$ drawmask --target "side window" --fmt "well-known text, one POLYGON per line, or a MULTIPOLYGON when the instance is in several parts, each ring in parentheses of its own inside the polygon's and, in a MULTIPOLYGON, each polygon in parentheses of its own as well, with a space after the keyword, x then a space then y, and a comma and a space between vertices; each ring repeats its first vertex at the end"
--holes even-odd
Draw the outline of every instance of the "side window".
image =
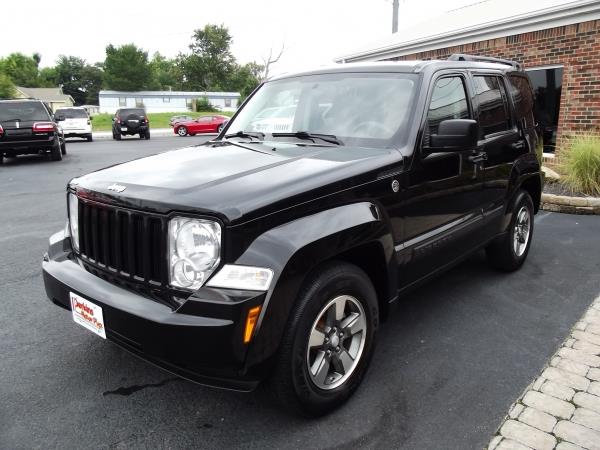
POLYGON ((534 127, 534 123, 533 108, 534 104, 533 95, 533 91, 528 79, 526 77, 517 75, 510 75, 510 87, 511 95, 515 106, 516 116, 517 120, 525 120, 525 125, 528 129, 534 127))
POLYGON ((119 97, 119 106, 126 106, 126 98, 124 97, 119 97))
POLYGON ((424 139, 424 145, 427 146, 429 142, 429 136, 432 134, 437 134, 439 125, 443 120, 454 119, 463 119, 470 118, 469 110, 464 83, 462 77, 456 76, 439 78, 435 83, 429 108, 427 118, 427 127, 424 139))
POLYGON ((510 118, 508 106, 503 87, 500 80, 497 76, 474 76, 475 94, 479 107, 479 121, 481 137, 508 130, 510 127, 510 118))

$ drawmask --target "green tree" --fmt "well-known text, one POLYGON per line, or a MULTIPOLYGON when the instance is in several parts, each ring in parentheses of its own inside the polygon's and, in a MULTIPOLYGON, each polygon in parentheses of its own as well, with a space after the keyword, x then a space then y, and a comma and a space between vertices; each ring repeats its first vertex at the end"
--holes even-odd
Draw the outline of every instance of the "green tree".
POLYGON ((169 59, 163 56, 159 52, 155 52, 149 63, 151 69, 152 77, 149 88, 153 90, 181 90, 183 87, 183 75, 175 59, 169 59))
POLYGON ((5 74, 0 72, 0 98, 13 98, 16 94, 15 86, 10 78, 5 74))
POLYGON ((104 62, 104 85, 109 89, 127 91, 136 91, 146 89, 150 83, 152 74, 150 66, 148 62, 148 54, 144 51, 133 44, 126 44, 116 48, 111 44, 106 47, 106 58, 104 62))
POLYGON ((0 73, 3 73, 9 77, 16 86, 31 87, 39 87, 38 68, 41 58, 39 54, 35 53, 31 56, 27 56, 21 53, 13 53, 4 58, 0 58, 0 73))
POLYGON ((179 56, 179 64, 185 79, 185 88, 192 90, 223 90, 227 79, 235 67, 236 61, 230 50, 232 39, 227 27, 208 24, 202 29, 195 29, 190 46, 191 54, 179 56))
POLYGON ((38 81, 38 85, 41 87, 55 87, 58 85, 57 78, 56 67, 46 67, 39 70, 38 81))
POLYGON ((244 99, 257 87, 260 82, 264 68, 265 67, 255 62, 254 62, 243 65, 236 65, 229 76, 225 87, 227 91, 233 91, 240 92, 242 100, 244 99))
POLYGON ((89 103, 94 104, 98 103, 97 97, 103 81, 103 73, 101 67, 88 65, 84 59, 78 57, 61 55, 58 59, 57 63, 54 69, 55 75, 55 83, 60 85, 64 93, 73 97, 76 105, 80 105, 89 103))

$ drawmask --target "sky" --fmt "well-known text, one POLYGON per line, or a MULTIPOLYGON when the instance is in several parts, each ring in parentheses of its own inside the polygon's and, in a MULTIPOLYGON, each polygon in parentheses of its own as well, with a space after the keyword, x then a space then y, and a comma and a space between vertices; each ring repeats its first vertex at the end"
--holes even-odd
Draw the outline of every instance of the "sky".
MULTIPOLYGON (((214 1, 198 0, 171 2, 148 0, 140 2, 93 2, 93 8, 87 0, 53 0, 50 8, 47 1, 28 0, 26 14, 18 3, 11 2, 3 7, 3 16, 12 20, 3 20, 0 29, 0 57, 16 52, 31 54, 38 51, 42 56, 41 67, 52 66, 60 54, 82 57, 90 63, 104 61, 106 44, 120 45, 132 42, 152 54, 157 51, 171 58, 181 52, 187 52, 193 30, 208 24, 224 24, 233 37, 232 53, 240 63, 255 61, 261 63, 271 50, 276 55, 284 44, 284 52, 280 60, 272 69, 272 74, 303 69, 331 63, 334 58, 390 35, 392 24, 392 0, 224 0, 214 1)), ((408 26, 430 18, 433 11, 441 12, 477 2, 477 0, 400 0, 399 27, 408 26)))

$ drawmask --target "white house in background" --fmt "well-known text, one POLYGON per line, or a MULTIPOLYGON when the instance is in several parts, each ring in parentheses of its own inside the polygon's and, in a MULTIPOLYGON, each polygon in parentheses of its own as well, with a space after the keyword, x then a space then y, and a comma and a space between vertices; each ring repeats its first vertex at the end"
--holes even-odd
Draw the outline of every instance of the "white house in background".
POLYGON ((145 107, 147 112, 151 113, 162 112, 186 112, 195 110, 196 101, 204 96, 215 107, 223 111, 234 111, 238 106, 240 99, 240 93, 236 92, 219 92, 149 91, 130 92, 103 90, 99 92, 99 104, 100 112, 113 114, 117 109, 127 107, 145 107))

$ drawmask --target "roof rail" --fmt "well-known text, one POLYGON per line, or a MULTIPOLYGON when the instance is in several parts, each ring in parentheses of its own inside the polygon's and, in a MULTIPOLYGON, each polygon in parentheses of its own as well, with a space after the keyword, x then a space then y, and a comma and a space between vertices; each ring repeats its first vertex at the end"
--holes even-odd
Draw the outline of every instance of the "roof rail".
POLYGON ((511 66, 518 70, 522 70, 522 65, 515 61, 504 59, 492 57, 488 57, 465 54, 453 54, 447 58, 450 61, 463 61, 486 62, 497 63, 511 66))

